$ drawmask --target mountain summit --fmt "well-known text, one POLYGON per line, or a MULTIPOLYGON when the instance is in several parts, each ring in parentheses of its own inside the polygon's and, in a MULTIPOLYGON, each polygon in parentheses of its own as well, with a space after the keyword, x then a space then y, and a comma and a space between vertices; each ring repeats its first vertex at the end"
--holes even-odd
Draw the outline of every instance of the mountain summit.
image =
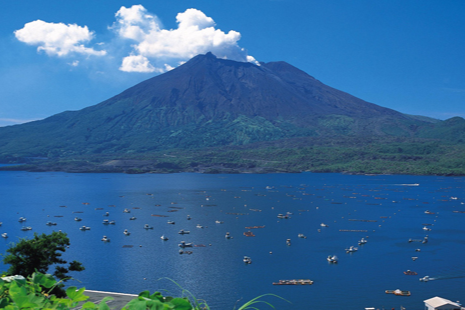
POLYGON ((189 149, 229 145, 241 145, 255 142, 307 136, 319 137, 336 136, 413 136, 417 128, 429 123, 362 100, 324 84, 302 71, 285 62, 262 63, 258 65, 216 58, 211 52, 205 55, 198 55, 179 67, 161 75, 149 79, 99 104, 77 111, 67 111, 42 120, 20 125, 0 128, 0 156, 63 156, 81 154, 143 152, 177 148, 189 149))

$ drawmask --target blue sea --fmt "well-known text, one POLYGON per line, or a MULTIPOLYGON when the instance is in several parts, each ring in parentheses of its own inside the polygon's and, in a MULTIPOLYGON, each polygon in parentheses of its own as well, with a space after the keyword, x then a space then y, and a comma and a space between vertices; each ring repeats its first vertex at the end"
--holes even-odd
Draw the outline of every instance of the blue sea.
MULTIPOLYGON (((90 174, 11 172, 0 172, 1 221, 0 233, 8 232, 9 239, 0 238, 0 252, 4 253, 10 243, 37 233, 49 233, 57 229, 68 233, 71 244, 64 255, 65 259, 81 261, 87 270, 71 274, 76 279, 67 283, 88 289, 136 294, 144 290, 160 291, 168 295, 181 295, 181 286, 198 299, 206 301, 211 309, 233 309, 260 295, 275 294, 288 301, 269 295, 262 299, 281 309, 362 309, 366 307, 423 309, 423 300, 438 296, 454 301, 465 300, 465 183, 465 177, 387 175, 297 174, 219 174, 213 175, 182 173, 178 174, 90 174), (271 283, 291 279, 311 279, 314 285, 275 285, 271 283), (191 254, 179 254, 181 240, 195 245, 191 254), (397 289, 410 291, 412 296, 397 296, 384 291, 397 289), (327 262, 328 255, 337 255, 338 263, 333 265, 327 262), (436 280, 422 282, 418 279, 428 275, 436 280), (252 264, 243 264, 244 255, 252 258, 252 264), (358 247, 358 251, 351 253, 344 251, 351 246, 358 247), (369 242, 361 246, 356 243, 363 237, 369 242), (103 225, 105 219, 115 221, 115 225, 103 225), (415 271, 419 275, 404 275, 407 270, 415 271), (110 242, 101 242, 103 235, 110 237, 110 242), (57 222, 57 226, 46 226, 47 221, 57 222), (31 226, 31 231, 21 231, 22 226, 31 226), (27 218, 26 222, 18 223, 19 216, 27 218), (78 229, 84 225, 92 229, 85 231, 78 229), (183 235, 177 233, 182 229, 191 233, 183 235), (278 218, 279 214, 288 215, 288 219, 278 218), (254 236, 248 237, 243 234, 250 231, 254 236), (144 230, 145 223, 154 229, 144 230), (126 229, 131 233, 127 236, 122 233, 126 229), (233 238, 224 238, 228 231, 233 238), (428 236, 428 243, 419 242, 428 236), (160 240, 163 234, 168 240, 160 240)), ((260 304, 259 309, 272 309, 265 304, 260 304)), ((0 271, 8 267, 0 265, 0 271)))

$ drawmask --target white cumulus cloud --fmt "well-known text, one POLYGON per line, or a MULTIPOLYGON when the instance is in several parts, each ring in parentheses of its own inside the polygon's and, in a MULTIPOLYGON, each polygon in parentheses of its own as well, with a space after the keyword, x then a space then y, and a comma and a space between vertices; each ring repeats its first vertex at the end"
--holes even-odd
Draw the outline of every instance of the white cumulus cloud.
POLYGON ((124 58, 120 70, 131 72, 141 72, 166 71, 174 62, 178 63, 189 59, 199 54, 211 52, 220 58, 256 63, 255 59, 236 43, 242 38, 239 32, 232 30, 226 33, 219 29, 215 29, 216 25, 213 19, 205 15, 202 11, 192 8, 177 14, 176 19, 178 25, 177 29, 164 29, 157 17, 151 14, 141 5, 134 5, 130 8, 122 7, 115 15, 117 20, 112 28, 116 31, 121 38, 128 39, 135 41, 131 55, 124 58), (157 68, 151 65, 150 62, 157 63, 157 68))
POLYGON ((37 50, 46 52, 49 56, 66 56, 72 53, 101 56, 107 53, 103 50, 99 51, 89 47, 87 47, 83 44, 92 40, 94 34, 86 26, 82 27, 75 24, 51 23, 45 22, 41 20, 37 20, 28 23, 21 29, 15 31, 14 34, 19 41, 32 45, 38 46, 37 50))

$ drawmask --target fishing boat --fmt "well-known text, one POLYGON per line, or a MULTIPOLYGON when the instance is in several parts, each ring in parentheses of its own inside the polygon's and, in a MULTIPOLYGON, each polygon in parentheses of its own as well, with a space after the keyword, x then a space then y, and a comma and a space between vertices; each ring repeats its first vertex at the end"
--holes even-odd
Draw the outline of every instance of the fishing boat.
POLYGON ((8 238, 8 234, 7 233, 3 233, 0 235, 4 238, 8 238))
POLYGON ((358 249, 357 247, 351 246, 349 248, 345 249, 346 253, 352 253, 357 251, 358 249))
POLYGON ((398 289, 394 290, 386 290, 385 293, 389 294, 393 294, 399 296, 410 296, 411 294, 411 292, 410 291, 406 291, 398 289))
POLYGON ((177 233, 182 235, 185 234, 190 234, 190 231, 186 231, 182 229, 177 233))
POLYGON ((338 261, 337 256, 333 255, 329 255, 327 258, 327 261, 330 263, 338 263, 338 261))
POLYGON ((185 241, 181 241, 180 244, 177 245, 182 248, 189 247, 193 247, 193 243, 186 243, 185 241))
POLYGON ((110 242, 110 238, 108 238, 108 237, 104 235, 101 240, 101 241, 106 242, 110 242))
POLYGON ((291 280, 280 280, 277 282, 273 282, 273 285, 312 285, 313 283, 313 281, 309 279, 293 279, 291 280))
POLYGON ((252 263, 252 259, 250 257, 246 256, 244 256, 243 261, 245 264, 250 264, 252 263))
POLYGON ((146 230, 150 229, 153 229, 153 227, 148 224, 144 224, 144 229, 148 229, 146 230))
POLYGON ((160 238, 160 239, 165 241, 169 239, 164 235, 163 234, 160 238))
POLYGON ((128 229, 125 229, 123 233, 125 233, 123 234, 129 236, 130 235, 130 231, 129 233, 128 229))
POLYGON ((367 240, 362 237, 358 242, 358 245, 363 245, 367 243, 367 240))

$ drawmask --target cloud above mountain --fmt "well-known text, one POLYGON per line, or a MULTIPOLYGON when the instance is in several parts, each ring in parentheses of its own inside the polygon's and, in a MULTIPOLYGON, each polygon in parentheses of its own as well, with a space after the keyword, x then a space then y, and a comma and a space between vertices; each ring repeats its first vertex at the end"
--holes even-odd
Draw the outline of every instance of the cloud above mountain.
POLYGON ((90 47, 87 47, 83 44, 89 42, 93 39, 94 35, 86 26, 82 27, 75 24, 53 23, 48 23, 41 20, 38 20, 27 23, 22 29, 14 31, 16 38, 20 41, 30 45, 36 45, 38 51, 43 51, 51 56, 66 56, 74 53, 88 55, 102 56, 106 54, 106 51, 102 50, 96 50, 90 47))
MULTIPOLYGON (((99 43, 91 45, 91 41, 96 37, 95 33, 89 30, 87 26, 80 26, 75 24, 51 23, 40 20, 29 22, 21 29, 14 31, 15 36, 18 40, 27 44, 37 46, 37 52, 43 51, 50 56, 66 57, 87 56, 104 56, 121 59, 119 70, 126 72, 165 72, 197 55, 211 52, 220 58, 258 63, 253 57, 247 54, 246 50, 237 44, 241 37, 239 32, 232 30, 226 32, 216 28, 216 22, 198 9, 190 8, 176 15, 177 29, 165 29, 157 16, 149 12, 141 5, 134 5, 130 7, 121 7, 115 14, 116 21, 108 28, 115 36, 111 42, 99 43), (102 50, 102 44, 106 48, 102 50), (126 55, 120 53, 126 51, 126 55)), ((77 65, 79 61, 71 62, 77 65)))

